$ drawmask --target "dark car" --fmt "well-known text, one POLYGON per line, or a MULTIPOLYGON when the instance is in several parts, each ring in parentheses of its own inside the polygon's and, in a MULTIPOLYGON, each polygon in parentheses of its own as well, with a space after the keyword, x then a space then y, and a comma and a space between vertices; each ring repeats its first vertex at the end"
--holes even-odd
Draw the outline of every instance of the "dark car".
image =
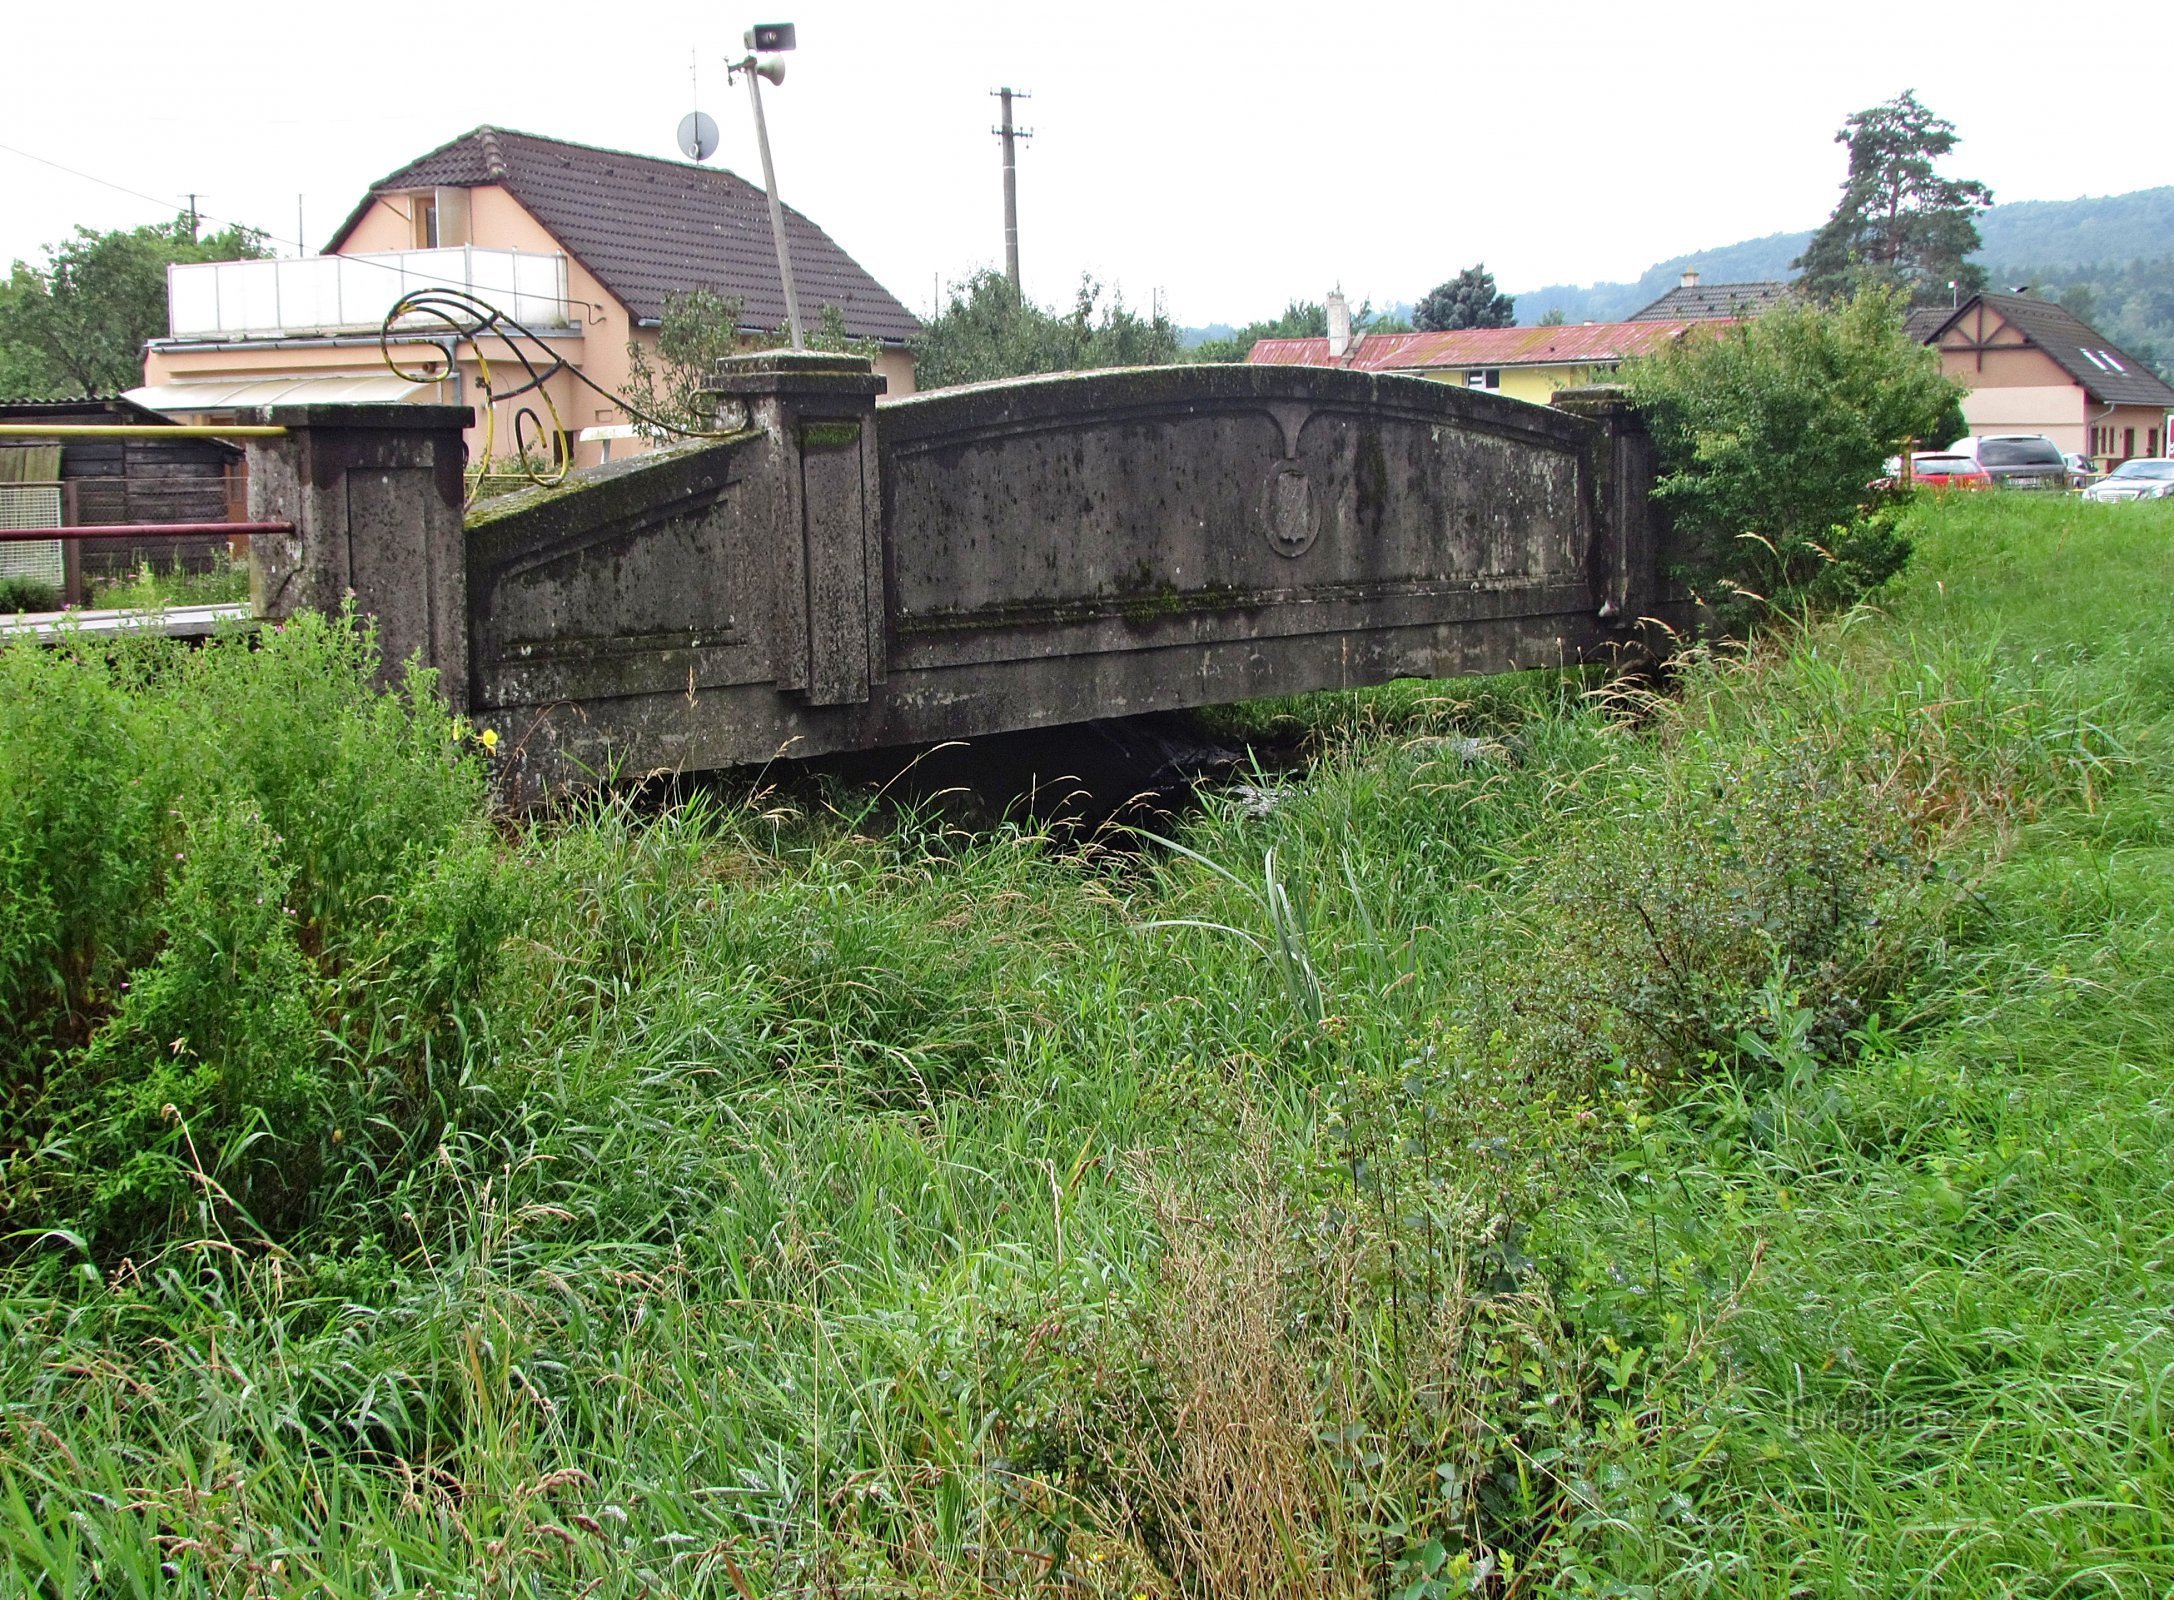
POLYGON ((1970 436, 1951 445, 1947 454, 1968 456, 1983 468, 1995 487, 2068 491, 2072 485, 2072 473, 2066 458, 2051 438, 2041 434, 1989 434, 1970 436))

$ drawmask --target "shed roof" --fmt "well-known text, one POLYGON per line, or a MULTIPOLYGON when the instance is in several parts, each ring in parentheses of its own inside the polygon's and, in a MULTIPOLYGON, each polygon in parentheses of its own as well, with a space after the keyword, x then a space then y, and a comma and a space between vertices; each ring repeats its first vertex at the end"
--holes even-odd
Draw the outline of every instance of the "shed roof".
POLYGON ((2053 303, 2016 294, 1980 293, 1950 312, 1924 341, 1937 344, 1974 306, 1982 303, 2063 369, 2090 397, 2103 405, 2134 404, 2174 408, 2174 390, 2142 361, 2119 348, 2071 312, 2053 303))
MULTIPOLYGON (((336 252, 378 197, 440 187, 502 186, 644 324, 660 321, 667 292, 703 289, 742 300, 745 327, 768 329, 781 325, 787 315, 764 191, 728 171, 590 146, 482 125, 380 179, 340 226, 326 250, 336 252)), ((811 220, 785 206, 785 223, 804 315, 836 305, 852 335, 899 344, 920 331, 914 316, 811 220)))
POLYGON ((1750 281, 1746 282, 1678 285, 1632 315, 1632 320, 1703 320, 1734 319, 1755 315, 1792 296, 1793 286, 1785 281, 1750 281))
POLYGON ((1655 350, 1677 339, 1700 322, 1681 320, 1570 324, 1522 328, 1484 328, 1441 332, 1375 333, 1358 336, 1341 359, 1331 359, 1326 338, 1285 338, 1259 340, 1246 357, 1248 364, 1328 366, 1375 372, 1531 365, 1586 365, 1616 361, 1655 350))

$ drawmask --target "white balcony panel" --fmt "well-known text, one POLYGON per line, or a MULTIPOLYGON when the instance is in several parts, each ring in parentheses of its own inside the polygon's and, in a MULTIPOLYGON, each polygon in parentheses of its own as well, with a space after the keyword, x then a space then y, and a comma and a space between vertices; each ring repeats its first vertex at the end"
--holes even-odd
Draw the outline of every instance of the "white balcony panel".
POLYGON ((169 326, 174 336, 192 336, 217 330, 220 326, 218 303, 218 279, 216 273, 199 270, 186 272, 169 269, 169 326))
MULTIPOLYGON (((463 290, 531 329, 560 328, 574 323, 567 300, 567 261, 557 254, 455 247, 362 255, 178 265, 169 269, 169 310, 172 335, 179 338, 237 338, 373 331, 403 294, 428 289, 463 290)), ((431 318, 418 317, 407 326, 436 326, 431 318)))

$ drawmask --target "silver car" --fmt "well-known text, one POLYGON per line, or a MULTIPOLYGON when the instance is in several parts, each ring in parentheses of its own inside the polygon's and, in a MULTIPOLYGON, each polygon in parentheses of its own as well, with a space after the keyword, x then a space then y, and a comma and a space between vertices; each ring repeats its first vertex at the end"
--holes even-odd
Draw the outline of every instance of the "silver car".
POLYGON ((2083 499, 2099 502, 2130 501, 2152 499, 2174 499, 2174 459, 2136 458, 2122 462, 2109 474, 2084 490, 2083 499))

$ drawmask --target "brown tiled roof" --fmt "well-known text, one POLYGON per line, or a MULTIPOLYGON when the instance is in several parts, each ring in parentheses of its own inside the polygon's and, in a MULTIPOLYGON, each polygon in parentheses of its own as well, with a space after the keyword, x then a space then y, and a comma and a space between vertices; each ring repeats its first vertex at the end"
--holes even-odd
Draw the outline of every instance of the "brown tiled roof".
MULTIPOLYGON (((767 330, 783 325, 786 311, 764 191, 726 170, 625 153, 486 126, 479 127, 379 180, 340 227, 326 250, 336 251, 378 196, 431 188, 502 185, 642 323, 661 319, 666 292, 701 288, 744 301, 744 327, 767 330)), ((786 206, 785 215, 803 318, 811 324, 825 305, 838 306, 852 335, 897 343, 919 332, 916 318, 813 222, 786 206)))
POLYGON ((1342 358, 1331 359, 1326 337, 1259 340, 1245 358, 1248 364, 1334 366, 1361 371, 1389 372, 1431 369, 1606 363, 1652 352, 1681 336, 1696 323, 1647 321, 1474 329, 1437 332, 1375 333, 1357 336, 1342 358))
POLYGON ((1921 306, 1910 309, 1905 315, 1904 324, 1906 335, 1918 343, 1927 343, 1942 329, 1955 313, 1952 308, 1928 307, 1921 306))
POLYGON ((1696 284, 1674 288, 1632 315, 1632 321, 1732 319, 1756 315, 1792 295, 1792 285, 1783 281, 1751 281, 1732 283, 1696 284))
POLYGON ((1976 304, 1982 302, 2068 373, 2093 399, 2103 405, 2134 404, 2174 408, 2174 390, 2139 359, 2128 354, 2066 309, 2050 302, 2018 295, 1983 293, 1947 314, 1925 342, 1933 343, 1976 304))

